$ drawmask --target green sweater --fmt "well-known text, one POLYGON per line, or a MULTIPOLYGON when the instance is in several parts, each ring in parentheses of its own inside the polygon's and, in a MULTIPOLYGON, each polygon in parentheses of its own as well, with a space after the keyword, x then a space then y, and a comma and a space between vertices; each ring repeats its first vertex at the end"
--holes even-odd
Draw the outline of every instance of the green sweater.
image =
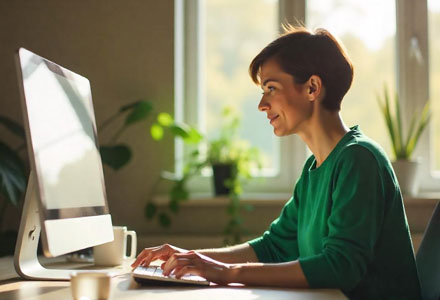
POLYGON ((339 288, 351 299, 420 300, 420 288, 411 239, 399 186, 391 165, 383 150, 373 141, 367 137, 355 126, 342 138, 324 162, 317 168, 314 156, 310 157, 306 162, 301 175, 295 187, 293 195, 284 207, 279 218, 275 220, 262 236, 249 242, 255 251, 260 262, 274 263, 298 260, 311 288, 339 288))

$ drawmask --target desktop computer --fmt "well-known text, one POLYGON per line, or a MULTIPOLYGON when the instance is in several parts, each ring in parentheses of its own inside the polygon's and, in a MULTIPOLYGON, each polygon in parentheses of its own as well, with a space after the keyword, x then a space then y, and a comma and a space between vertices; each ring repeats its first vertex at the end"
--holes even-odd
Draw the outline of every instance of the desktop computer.
MULTIPOLYGON (((97 139, 97 133, 93 109, 90 84, 87 79, 21 47, 17 54, 17 62, 25 128, 31 169, 24 204, 14 258, 14 263, 17 273, 24 278, 29 279, 70 280, 70 275, 74 270, 45 268, 40 264, 37 254, 38 243, 40 235, 45 256, 53 257, 113 241, 113 231, 112 222, 107 203, 101 159, 97 139)), ((169 282, 184 284, 209 285, 209 282, 199 276, 187 275, 179 279, 163 276, 161 268, 151 268, 138 267, 131 273, 138 282, 146 283, 169 282)))
POLYGON ((40 235, 45 256, 54 257, 108 242, 113 240, 112 222, 107 203, 102 165, 97 139, 97 133, 92 101, 90 83, 86 78, 56 64, 24 48, 20 48, 16 54, 18 75, 31 171, 26 193, 14 258, 14 264, 18 274, 27 279, 45 279, 68 280, 72 270, 48 269, 41 265, 37 256, 37 248, 40 235))

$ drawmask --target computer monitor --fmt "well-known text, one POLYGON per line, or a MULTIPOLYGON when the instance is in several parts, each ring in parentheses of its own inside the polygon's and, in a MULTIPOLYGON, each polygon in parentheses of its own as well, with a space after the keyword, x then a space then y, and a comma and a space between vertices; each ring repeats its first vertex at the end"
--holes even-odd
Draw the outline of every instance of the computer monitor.
POLYGON ((14 263, 17 271, 22 277, 29 279, 69 279, 70 270, 55 270, 42 267, 37 257, 37 249, 40 232, 43 249, 45 256, 57 256, 111 241, 113 240, 112 222, 107 203, 102 166, 97 139, 97 134, 89 80, 21 47, 17 53, 17 65, 25 128, 31 169, 20 226, 15 253, 14 263))

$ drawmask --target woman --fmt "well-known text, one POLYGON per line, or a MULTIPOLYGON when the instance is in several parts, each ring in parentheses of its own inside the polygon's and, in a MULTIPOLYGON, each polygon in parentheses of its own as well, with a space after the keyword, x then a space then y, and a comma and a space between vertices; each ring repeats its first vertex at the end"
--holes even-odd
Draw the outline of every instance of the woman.
POLYGON ((263 95, 258 107, 260 111, 265 112, 277 136, 296 134, 302 138, 313 154, 306 162, 291 199, 285 205, 280 216, 261 237, 241 245, 226 248, 187 251, 168 245, 144 249, 139 255, 133 265, 149 265, 152 260, 163 259, 164 275, 173 273, 178 277, 187 274, 196 274, 218 284, 239 283, 250 285, 309 288, 339 288, 351 299, 420 299, 420 290, 413 250, 399 187, 390 163, 381 147, 363 134, 357 126, 349 128, 345 125, 339 113, 342 99, 350 87, 353 76, 353 66, 339 43, 327 30, 320 29, 312 33, 303 28, 290 27, 285 33, 262 50, 253 60, 249 69, 252 80, 263 88, 263 95))

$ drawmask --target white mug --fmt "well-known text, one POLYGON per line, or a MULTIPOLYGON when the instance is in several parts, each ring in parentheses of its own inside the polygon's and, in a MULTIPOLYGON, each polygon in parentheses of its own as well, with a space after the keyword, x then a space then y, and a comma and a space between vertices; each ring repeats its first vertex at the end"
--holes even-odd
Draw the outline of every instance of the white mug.
POLYGON ((136 249, 137 239, 135 231, 128 231, 126 226, 113 226, 114 240, 111 242, 100 245, 93 247, 95 265, 100 266, 112 266, 121 265, 125 259, 130 258, 134 258, 136 254, 136 249), (131 236, 130 256, 127 256, 127 236, 131 236))

